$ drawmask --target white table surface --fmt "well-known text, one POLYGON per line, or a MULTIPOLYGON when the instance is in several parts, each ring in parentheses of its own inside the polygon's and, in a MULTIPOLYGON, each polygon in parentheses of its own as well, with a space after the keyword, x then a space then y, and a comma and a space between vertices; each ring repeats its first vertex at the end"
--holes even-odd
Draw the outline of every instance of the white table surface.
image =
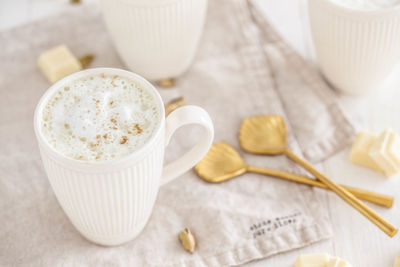
MULTIPOLYGON (((254 262, 244 265, 251 267, 288 267, 292 265, 298 255, 305 253, 315 253, 324 252, 347 259, 355 267, 391 267, 397 254, 400 254, 400 234, 393 238, 389 238, 361 215, 334 194, 321 190, 317 190, 319 199, 328 211, 333 224, 334 238, 307 247, 254 262)), ((306 58, 315 62, 315 56, 309 32, 307 13, 307 0, 259 0, 269 20, 287 40, 292 45, 306 58)), ((382 88, 363 98, 365 103, 359 106, 359 114, 357 118, 358 128, 378 132, 390 127, 400 132, 400 86, 399 71, 397 71, 382 88)), ((362 188, 396 196, 400 199, 400 175, 387 179, 381 175, 351 164, 348 160, 349 148, 341 152, 317 166, 322 171, 334 180, 339 183, 362 188)), ((68 0, 0 0, 0 30, 4 30, 69 9, 79 9, 82 5, 71 5, 68 0)), ((391 209, 382 208, 371 204, 371 207, 395 225, 400 226, 400 204, 396 203, 391 209)), ((344 96, 346 102, 352 104, 354 98, 344 96)), ((81 0, 85 2, 95 2, 98 0, 81 0)))

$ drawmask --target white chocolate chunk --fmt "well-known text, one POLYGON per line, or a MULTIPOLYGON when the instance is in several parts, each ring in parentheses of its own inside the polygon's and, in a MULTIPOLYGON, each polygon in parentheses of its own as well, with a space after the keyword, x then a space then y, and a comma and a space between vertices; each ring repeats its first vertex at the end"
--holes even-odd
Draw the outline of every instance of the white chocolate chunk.
POLYGON ((350 161, 355 164, 372 169, 376 171, 383 172, 381 168, 376 164, 373 158, 369 156, 370 149, 375 141, 376 141, 377 137, 375 134, 368 132, 361 131, 357 136, 353 144, 350 155, 350 161))
POLYGON ((339 267, 339 266, 341 259, 339 258, 331 258, 328 263, 327 266, 328 267, 339 267))
POLYGON ((394 132, 389 141, 388 150, 388 154, 395 163, 399 169, 400 167, 400 138, 398 134, 395 133, 394 132))
POLYGON ((400 167, 396 163, 389 154, 389 145, 392 141, 395 135, 394 131, 387 129, 379 136, 371 147, 369 154, 370 157, 374 159, 374 160, 387 176, 392 176, 396 174, 400 171, 400 167))
POLYGON ((293 266, 294 267, 327 267, 327 264, 330 258, 329 254, 323 253, 321 254, 304 254, 299 256, 293 266))
POLYGON ((393 267, 400 267, 400 255, 398 255, 395 260, 393 267))
POLYGON ((351 265, 346 261, 340 258, 336 257, 335 258, 331 258, 328 263, 327 266, 328 267, 351 267, 351 265))
POLYGON ((64 45, 60 45, 44 52, 40 56, 38 60, 38 65, 49 81, 53 83, 62 78, 68 75, 81 70, 82 68, 81 63, 79 62, 68 48, 68 47, 64 45))

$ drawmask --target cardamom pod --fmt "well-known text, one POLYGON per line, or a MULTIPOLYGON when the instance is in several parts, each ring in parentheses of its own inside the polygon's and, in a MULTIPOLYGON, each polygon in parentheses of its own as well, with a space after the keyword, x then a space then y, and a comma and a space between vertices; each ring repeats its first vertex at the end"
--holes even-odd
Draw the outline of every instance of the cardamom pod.
POLYGON ((169 88, 175 86, 176 82, 174 78, 165 78, 167 79, 162 79, 157 81, 157 84, 162 87, 167 88, 169 88))
POLYGON ((193 235, 189 229, 188 228, 184 228, 179 234, 179 238, 185 250, 190 251, 188 252, 193 253, 196 245, 195 239, 193 235))
POLYGON ((93 61, 95 56, 92 54, 87 54, 83 56, 78 59, 80 62, 82 66, 82 68, 85 68, 90 65, 92 61, 93 61))

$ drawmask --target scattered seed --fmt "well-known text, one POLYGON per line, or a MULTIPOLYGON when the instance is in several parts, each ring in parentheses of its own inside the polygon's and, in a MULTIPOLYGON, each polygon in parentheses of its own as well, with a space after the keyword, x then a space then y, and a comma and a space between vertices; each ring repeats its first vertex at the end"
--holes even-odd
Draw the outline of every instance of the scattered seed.
MULTIPOLYGON (((93 54, 87 54, 79 58, 79 60, 82 66, 82 68, 86 68, 87 67, 91 64, 95 57, 93 54)), ((75 0, 70 0, 73 1, 75 0)))
POLYGON ((139 124, 135 124, 134 127, 134 129, 138 132, 136 133, 140 134, 144 131, 140 128, 139 124))
POLYGON ((125 136, 122 136, 122 141, 121 139, 120 144, 125 144, 128 140, 129 139, 125 136))
POLYGON ((179 234, 179 238, 185 250, 190 251, 188 252, 193 253, 195 249, 196 245, 195 239, 193 235, 189 229, 188 228, 184 228, 179 234))

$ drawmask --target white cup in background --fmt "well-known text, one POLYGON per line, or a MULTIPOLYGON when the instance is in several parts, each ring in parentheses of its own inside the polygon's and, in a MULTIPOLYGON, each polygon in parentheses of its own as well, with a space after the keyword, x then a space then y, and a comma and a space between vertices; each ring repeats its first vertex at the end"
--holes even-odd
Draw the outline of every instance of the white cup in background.
POLYGON ((187 70, 191 63, 194 57, 204 25, 207 7, 207 0, 102 0, 102 11, 107 27, 122 60, 130 70, 141 75, 150 80, 157 80, 177 77, 187 70))
POLYGON ((400 60, 400 6, 386 8, 362 9, 351 8, 338 4, 333 0, 309 0, 308 4, 311 32, 315 47, 318 60, 323 73, 330 83, 343 92, 353 94, 361 94, 379 88, 400 60))
POLYGON ((206 154, 212 144, 214 131, 212 122, 207 112, 198 106, 186 106, 176 109, 166 119, 164 113, 164 106, 160 96, 154 87, 147 81, 138 75, 124 70, 108 68, 97 68, 86 70, 70 75, 51 86, 42 97, 36 108, 34 120, 34 128, 40 150, 41 156, 49 181, 60 204, 77 230, 90 241, 103 245, 118 245, 131 240, 141 232, 149 218, 160 186, 167 183, 191 168, 206 154), (58 90, 76 79, 102 73, 108 75, 117 75, 131 78, 152 94, 156 100, 160 112, 161 120, 153 135, 145 145, 136 151, 120 159, 110 161, 92 162, 81 161, 66 157, 55 150, 48 142, 41 131, 42 119, 42 112, 49 98, 58 90), (174 132, 180 127, 189 124, 198 124, 204 128, 204 134, 193 148, 175 161, 163 167, 164 150, 174 132))

